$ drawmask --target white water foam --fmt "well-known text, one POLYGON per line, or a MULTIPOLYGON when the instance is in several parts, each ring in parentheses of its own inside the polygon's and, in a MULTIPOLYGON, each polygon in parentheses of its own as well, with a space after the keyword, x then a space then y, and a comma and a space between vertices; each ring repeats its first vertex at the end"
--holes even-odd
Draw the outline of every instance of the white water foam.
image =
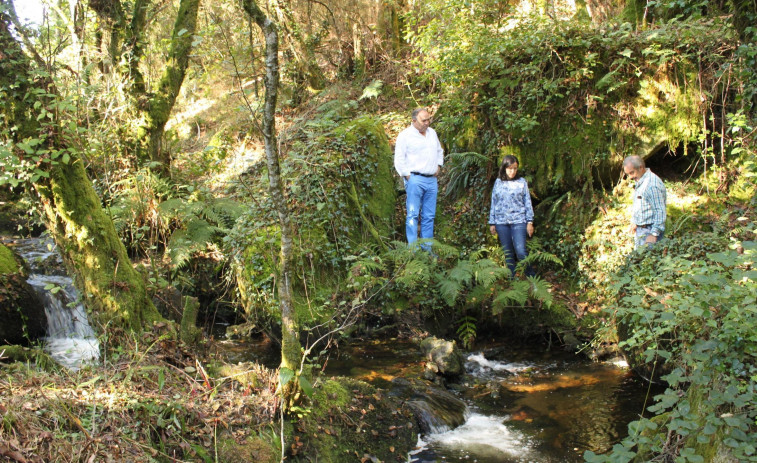
POLYGON ((528 370, 534 368, 534 364, 529 364, 517 362, 501 362, 499 361, 486 359, 483 353, 476 353, 468 355, 467 362, 466 367, 474 373, 484 373, 488 371, 497 372, 506 371, 512 373, 516 373, 528 370))
POLYGON ((450 431, 425 436, 425 441, 419 440, 419 444, 425 448, 429 445, 448 447, 465 451, 480 458, 486 457, 490 458, 505 457, 522 459, 527 458, 531 451, 531 445, 527 439, 519 433, 510 429, 504 425, 504 418, 496 416, 487 416, 473 412, 464 424, 450 431))
POLYGON ((31 274, 27 281, 35 290, 43 301, 48 322, 47 333, 45 340, 45 349, 58 363, 71 370, 78 370, 82 365, 96 363, 99 359, 99 343, 88 321, 84 305, 77 301, 78 294, 70 277, 49 275, 31 274))

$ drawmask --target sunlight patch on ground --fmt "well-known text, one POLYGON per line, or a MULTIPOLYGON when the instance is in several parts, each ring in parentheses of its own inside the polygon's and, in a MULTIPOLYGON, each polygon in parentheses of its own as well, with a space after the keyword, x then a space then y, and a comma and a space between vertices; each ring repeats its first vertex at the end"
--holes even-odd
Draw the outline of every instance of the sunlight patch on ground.
POLYGON ((181 112, 177 113, 170 119, 166 125, 166 130, 175 130, 178 136, 183 139, 191 137, 193 130, 202 130, 195 124, 191 124, 187 122, 212 108, 217 101, 206 98, 201 98, 190 104, 186 104, 185 108, 181 112))

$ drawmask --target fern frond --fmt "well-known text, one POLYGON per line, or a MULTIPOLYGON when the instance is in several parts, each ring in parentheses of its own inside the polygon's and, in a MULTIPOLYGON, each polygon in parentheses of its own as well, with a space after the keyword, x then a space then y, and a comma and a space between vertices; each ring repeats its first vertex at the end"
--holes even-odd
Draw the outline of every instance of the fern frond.
POLYGON ((482 259, 477 261, 474 267, 474 272, 477 284, 486 286, 490 286, 495 282, 499 280, 504 279, 510 276, 510 271, 505 267, 500 266, 490 259, 482 259))
POLYGON ((351 270, 352 275, 367 275, 372 274, 375 272, 383 272, 387 269, 384 263, 379 257, 373 257, 369 258, 364 258, 357 261, 352 265, 351 270))
POLYGON ((431 275, 430 269, 426 263, 417 259, 413 259, 408 262, 400 271, 396 278, 397 283, 409 288, 414 288, 420 284, 428 281, 431 275))
POLYGON ((470 261, 464 260, 460 260, 455 267, 450 270, 446 276, 446 279, 450 279, 462 284, 467 285, 471 283, 474 275, 474 267, 470 261))
POLYGON ((535 250, 537 251, 529 251, 529 255, 524 260, 519 262, 519 264, 522 262, 524 266, 529 265, 535 263, 549 263, 557 265, 562 267, 563 263, 562 260, 554 254, 544 251, 535 250))
POLYGON ((528 299, 531 284, 527 281, 519 280, 521 281, 515 281, 509 288, 499 292, 494 299, 492 304, 493 308, 492 313, 496 315, 502 312, 503 309, 509 306, 514 302, 521 306, 525 304, 528 299))
POLYGON ((469 256, 469 260, 473 261, 477 261, 482 259, 486 256, 490 255, 497 250, 501 251, 501 246, 485 246, 471 252, 469 256))
POLYGON ((458 337, 462 342, 463 346, 468 349, 470 349, 476 337, 476 318, 468 316, 464 316, 460 321, 460 325, 457 330, 458 337))
POLYGON ((237 220, 246 212, 246 206, 240 202, 227 198, 221 198, 210 201, 202 210, 200 216, 226 228, 232 227, 237 220))
POLYGON ((436 254, 441 258, 445 258, 458 257, 460 253, 459 249, 451 245, 443 243, 439 241, 434 240, 432 244, 432 251, 436 254))
POLYGON ((478 306, 492 298, 493 290, 494 286, 489 286, 477 285, 468 293, 466 298, 468 303, 473 305, 478 306))
POLYGON ((192 246, 192 241, 187 238, 187 230, 178 230, 174 232, 169 240, 166 253, 171 261, 174 271, 183 268, 190 260, 195 249, 192 246))
POLYGON ((553 302, 553 297, 551 291, 551 285, 547 281, 535 276, 530 276, 526 279, 530 286, 530 292, 532 297, 544 303, 549 308, 553 302))
POLYGON ((439 279, 438 288, 443 299, 447 304, 448 306, 453 307, 457 301, 461 292, 464 287, 463 283, 461 281, 449 278, 444 278, 440 280, 439 279))
POLYGON ((398 241, 394 241, 391 243, 391 247, 385 254, 384 252, 384 257, 390 262, 394 263, 396 266, 400 266, 413 259, 413 252, 409 249, 408 244, 403 242, 398 241))

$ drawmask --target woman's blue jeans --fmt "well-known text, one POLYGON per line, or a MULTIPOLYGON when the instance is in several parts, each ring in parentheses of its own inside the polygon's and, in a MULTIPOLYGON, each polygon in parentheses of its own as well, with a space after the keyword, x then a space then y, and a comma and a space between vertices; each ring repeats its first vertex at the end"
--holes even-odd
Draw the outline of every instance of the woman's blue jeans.
MULTIPOLYGON (((507 266, 514 277, 517 262, 524 260, 528 255, 526 244, 527 238, 527 223, 519 223, 517 224, 496 224, 495 226, 500 243, 505 253, 507 266)), ((525 276, 534 276, 535 272, 529 264, 525 271, 525 276)))

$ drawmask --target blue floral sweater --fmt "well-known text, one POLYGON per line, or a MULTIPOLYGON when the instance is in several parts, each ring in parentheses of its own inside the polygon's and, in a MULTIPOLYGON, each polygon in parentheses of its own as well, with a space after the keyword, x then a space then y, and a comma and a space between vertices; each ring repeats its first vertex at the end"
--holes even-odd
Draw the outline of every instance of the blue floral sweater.
POLYGON ((530 196, 527 183, 524 178, 519 178, 514 180, 504 181, 498 178, 495 182, 492 193, 491 207, 490 211, 489 220, 489 225, 504 224, 513 224, 533 222, 534 215, 530 196))

